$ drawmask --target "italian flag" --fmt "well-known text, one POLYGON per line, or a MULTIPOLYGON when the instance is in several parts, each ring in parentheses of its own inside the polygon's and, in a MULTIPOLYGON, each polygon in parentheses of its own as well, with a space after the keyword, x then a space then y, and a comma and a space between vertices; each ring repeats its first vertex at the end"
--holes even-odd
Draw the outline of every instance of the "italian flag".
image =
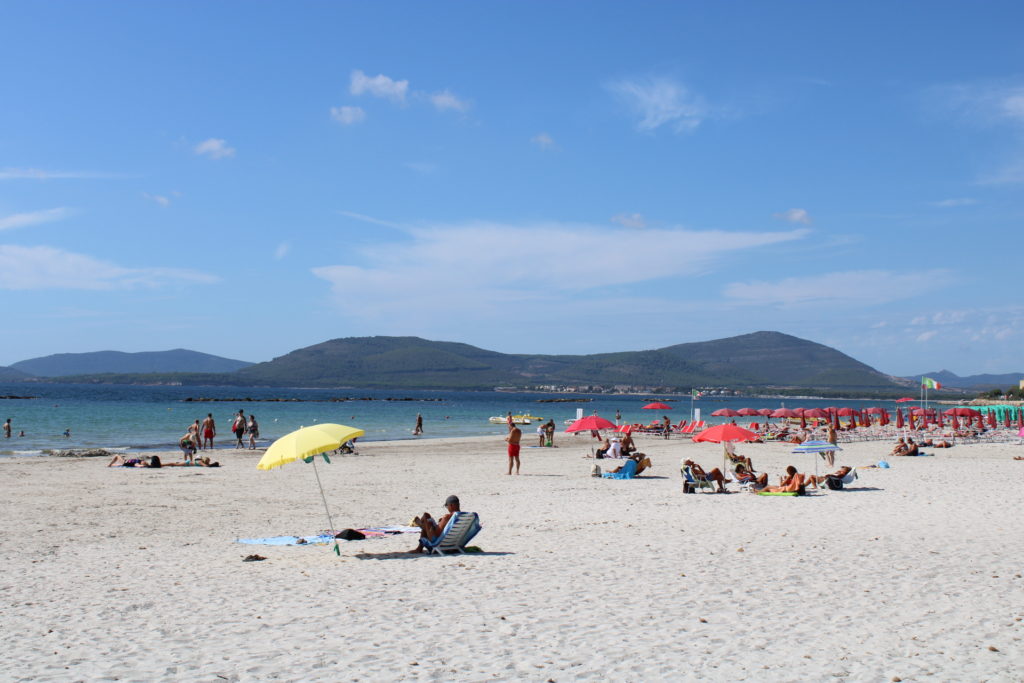
POLYGON ((926 377, 922 377, 921 383, 923 388, 933 389, 936 390, 941 389, 942 385, 938 382, 931 378, 926 377))

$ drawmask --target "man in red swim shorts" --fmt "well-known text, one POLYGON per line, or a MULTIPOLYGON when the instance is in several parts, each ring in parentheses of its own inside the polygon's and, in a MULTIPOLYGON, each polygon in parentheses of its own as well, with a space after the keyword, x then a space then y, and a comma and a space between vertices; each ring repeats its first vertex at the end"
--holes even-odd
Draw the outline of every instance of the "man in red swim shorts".
POLYGON ((516 474, 519 475, 520 463, 520 442, 522 434, 521 430, 517 426, 513 424, 511 429, 505 439, 508 444, 507 450, 508 454, 508 474, 511 476, 514 462, 516 474))

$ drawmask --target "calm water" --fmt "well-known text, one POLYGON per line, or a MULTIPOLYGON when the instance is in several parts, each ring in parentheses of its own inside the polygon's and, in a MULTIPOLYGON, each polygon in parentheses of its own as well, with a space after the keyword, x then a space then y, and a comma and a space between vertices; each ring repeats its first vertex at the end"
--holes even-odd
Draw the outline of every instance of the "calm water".
MULTIPOLYGON (((232 446, 233 436, 229 430, 233 415, 240 409, 255 414, 262 430, 259 445, 266 445, 289 431, 320 422, 335 422, 365 429, 365 440, 410 439, 417 412, 424 415, 425 438, 494 435, 503 435, 504 426, 488 424, 489 416, 503 416, 509 411, 553 418, 562 430, 564 420, 574 418, 578 407, 611 420, 619 409, 625 422, 648 422, 666 413, 641 409, 652 397, 594 395, 589 403, 537 403, 538 399, 566 397, 552 394, 446 391, 242 388, 232 387, 146 387, 27 383, 23 384, 0 384, 0 395, 37 396, 26 400, 0 400, 0 422, 12 418, 13 438, 0 440, 0 456, 37 455, 48 449, 101 447, 130 449, 173 448, 188 425, 212 412, 218 427, 217 446, 232 446), (198 403, 183 401, 188 397, 227 398, 296 398, 304 401, 290 403, 239 401, 198 403), (328 402, 333 398, 373 398, 369 401, 328 402), (71 429, 71 438, 63 437, 64 430, 71 429), (24 429, 26 437, 16 436, 24 429)), ((725 407, 737 408, 820 407, 835 405, 858 408, 876 404, 894 412, 895 404, 887 402, 794 399, 704 398, 694 403, 706 420, 712 411, 725 407)), ((690 417, 690 399, 681 396, 667 413, 674 422, 690 417)), ((531 437, 534 427, 526 426, 523 434, 531 437)), ((742 425, 751 420, 737 418, 742 425)))

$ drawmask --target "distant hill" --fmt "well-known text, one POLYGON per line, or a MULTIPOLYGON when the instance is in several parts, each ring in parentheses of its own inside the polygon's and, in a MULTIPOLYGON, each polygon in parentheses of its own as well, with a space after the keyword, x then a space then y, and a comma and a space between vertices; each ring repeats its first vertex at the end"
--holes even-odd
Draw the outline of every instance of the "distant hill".
POLYGON ((336 339, 294 351, 268 362, 253 365, 231 374, 229 382, 260 385, 378 387, 397 388, 488 388, 499 385, 557 384, 650 385, 684 388, 703 385, 763 387, 774 386, 852 390, 893 391, 901 388, 893 379, 830 347, 776 332, 759 332, 731 338, 678 345, 652 350, 586 355, 534 355, 504 354, 459 343, 430 341, 416 337, 368 337, 336 339))
POLYGON ((927 373, 906 378, 918 384, 922 376, 931 378, 939 382, 945 387, 951 387, 980 390, 998 388, 1005 389, 1018 386, 1019 381, 1024 378, 1024 373, 988 374, 981 374, 962 377, 947 370, 942 370, 937 372, 927 373))
POLYGON ((176 349, 167 351, 127 353, 115 351, 58 354, 21 361, 13 364, 10 368, 41 377, 51 377, 111 373, 155 373, 178 372, 207 373, 230 373, 252 365, 248 362, 229 359, 184 349, 176 349))
POLYGON ((0 382, 14 382, 21 381, 31 378, 29 374, 7 366, 0 366, 0 382))

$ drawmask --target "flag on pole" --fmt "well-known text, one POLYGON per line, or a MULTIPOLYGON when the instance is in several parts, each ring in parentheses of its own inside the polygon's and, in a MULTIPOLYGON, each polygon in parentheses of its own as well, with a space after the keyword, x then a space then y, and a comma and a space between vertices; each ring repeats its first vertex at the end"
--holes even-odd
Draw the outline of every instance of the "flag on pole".
POLYGON ((942 385, 938 382, 931 378, 926 377, 922 377, 921 383, 922 387, 930 389, 937 390, 941 389, 942 385))
POLYGON ((693 399, 699 399, 702 394, 699 390, 695 389, 692 389, 691 395, 693 399))

